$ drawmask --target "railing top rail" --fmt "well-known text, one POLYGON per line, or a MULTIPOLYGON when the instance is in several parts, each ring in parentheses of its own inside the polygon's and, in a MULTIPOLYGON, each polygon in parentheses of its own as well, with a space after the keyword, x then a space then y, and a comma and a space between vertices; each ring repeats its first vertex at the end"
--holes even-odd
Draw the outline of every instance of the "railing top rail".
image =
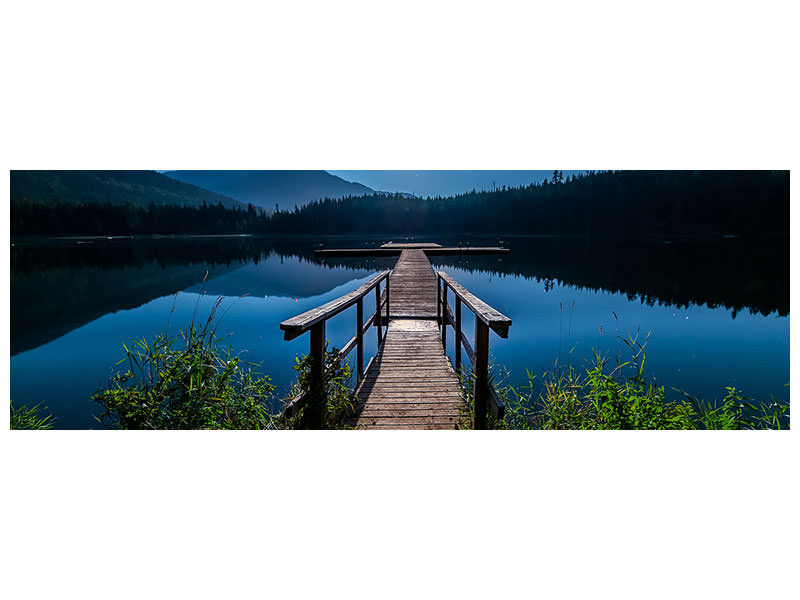
POLYGON ((313 326, 336 315, 354 304, 368 293, 385 278, 389 275, 390 271, 386 269, 355 290, 323 305, 281 322, 280 327, 284 332, 284 340, 291 340, 303 334, 313 326))
POLYGON ((454 294, 461 299, 474 314, 501 337, 508 338, 508 330, 512 323, 511 319, 499 312, 471 293, 451 277, 442 271, 438 271, 438 277, 442 279, 449 288, 453 290, 454 294))

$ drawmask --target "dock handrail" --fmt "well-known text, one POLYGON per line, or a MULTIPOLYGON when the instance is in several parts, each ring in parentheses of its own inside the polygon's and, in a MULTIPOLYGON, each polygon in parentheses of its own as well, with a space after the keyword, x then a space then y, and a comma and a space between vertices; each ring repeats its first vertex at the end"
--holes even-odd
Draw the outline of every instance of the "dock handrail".
MULTIPOLYGON (((310 331, 311 383, 310 390, 321 390, 324 373, 325 351, 325 322, 356 304, 356 334, 343 348, 339 357, 342 361, 355 347, 357 351, 357 376, 359 383, 364 375, 363 336, 374 323, 377 329, 378 347, 380 347, 383 336, 383 327, 388 325, 389 307, 389 269, 378 274, 355 290, 318 307, 286 320, 279 324, 286 340, 292 340, 310 331), (374 288, 375 292, 376 310, 365 322, 363 315, 363 300, 374 288), (380 284, 385 280, 384 292, 381 293, 380 284), (386 311, 384 320, 383 310, 385 306, 386 311)), ((309 426, 314 427, 320 426, 316 421, 322 417, 322 397, 316 398, 305 391, 291 399, 284 408, 284 415, 295 416, 301 407, 312 401, 312 406, 309 426)))
POLYGON ((488 350, 490 329, 502 338, 507 338, 509 329, 512 323, 511 319, 501 313, 467 290, 451 277, 442 271, 437 271, 437 317, 441 325, 442 342, 446 352, 447 344, 447 325, 453 326, 455 334, 455 371, 459 374, 461 366, 461 347, 463 347, 473 367, 474 382, 473 389, 473 429, 486 429, 487 409, 491 409, 495 418, 502 419, 504 414, 504 404, 488 382, 488 350), (462 332, 461 323, 462 303, 475 315, 475 345, 474 350, 462 332), (448 289, 452 290, 455 298, 455 313, 448 303, 448 289))

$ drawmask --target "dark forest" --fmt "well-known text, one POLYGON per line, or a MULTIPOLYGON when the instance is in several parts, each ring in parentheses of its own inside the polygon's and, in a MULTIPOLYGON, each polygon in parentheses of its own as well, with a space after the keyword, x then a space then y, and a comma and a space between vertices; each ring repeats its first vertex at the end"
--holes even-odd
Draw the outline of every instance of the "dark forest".
POLYGON ((229 208, 220 203, 187 205, 150 203, 149 207, 110 200, 105 202, 56 199, 46 203, 21 199, 12 191, 11 235, 64 235, 231 234, 289 234, 293 235, 336 234, 479 234, 500 233, 632 237, 659 235, 756 234, 789 234, 789 171, 613 171, 591 172, 565 178, 557 170, 549 180, 528 186, 487 191, 475 191, 447 198, 421 198, 404 195, 372 195, 315 201, 292 211, 277 211, 271 214, 253 206, 229 208))

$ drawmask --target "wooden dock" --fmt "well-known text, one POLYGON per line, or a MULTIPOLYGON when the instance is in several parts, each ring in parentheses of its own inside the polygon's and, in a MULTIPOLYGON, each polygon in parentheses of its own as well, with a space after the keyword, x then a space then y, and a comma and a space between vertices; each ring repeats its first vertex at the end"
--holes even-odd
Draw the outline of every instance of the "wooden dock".
MULTIPOLYGON (((474 368, 475 409, 472 424, 476 429, 485 427, 487 405, 497 415, 502 415, 502 406, 488 387, 488 332, 490 328, 503 337, 507 337, 510 320, 475 297, 444 273, 435 273, 426 253, 443 250, 437 244, 389 244, 380 248, 400 253, 392 272, 382 272, 352 293, 281 323, 287 340, 311 331, 311 355, 323 364, 325 320, 355 304, 357 308, 356 335, 343 349, 343 357, 357 347, 357 369, 358 383, 354 395, 354 412, 343 424, 360 429, 457 429, 467 424, 459 379, 456 372, 460 366, 462 345, 474 368), (461 332, 462 303, 475 313, 476 331, 474 350, 461 332), (378 329, 378 351, 364 370, 363 335, 372 325, 378 329), (446 355, 447 325, 455 329, 455 368, 446 355), (376 300, 376 312, 364 322, 363 315, 363 299, 374 290, 376 300), (455 313, 447 302, 448 289, 452 291, 455 299, 455 313), (386 282, 382 294, 380 287, 382 281, 386 282)), ((301 404, 309 401, 305 396, 288 403, 287 411, 296 411, 301 404)))
POLYGON ((427 256, 485 255, 510 253, 509 248, 497 247, 475 247, 471 246, 443 247, 437 244, 411 244, 389 243, 379 247, 367 248, 319 249, 314 251, 315 256, 322 258, 372 257, 400 256, 404 250, 413 249, 423 250, 427 256))
POLYGON ((457 426, 463 402, 460 395, 460 381, 443 351, 437 319, 437 277, 423 249, 403 249, 390 276, 391 303, 389 309, 389 323, 384 344, 367 369, 364 379, 356 390, 356 409, 359 413, 347 423, 360 428, 453 429, 457 426))

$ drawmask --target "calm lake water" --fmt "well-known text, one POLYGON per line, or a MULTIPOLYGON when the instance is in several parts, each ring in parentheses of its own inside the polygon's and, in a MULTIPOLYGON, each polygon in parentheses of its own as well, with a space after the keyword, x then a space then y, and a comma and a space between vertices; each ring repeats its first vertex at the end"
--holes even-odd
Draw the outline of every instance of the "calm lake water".
MULTIPOLYGON (((513 251, 508 256, 434 257, 433 263, 513 320, 508 340, 490 336, 490 351, 497 366, 508 370, 510 385, 527 383, 526 369, 540 382, 542 373, 559 363, 582 368, 595 350, 627 359, 620 337, 641 330, 641 340, 649 332, 645 373, 667 387, 667 397, 677 397, 676 387, 712 402, 725 396, 725 386, 734 386, 756 400, 789 402, 789 239, 772 239, 756 243, 723 238, 710 242, 670 239, 642 243, 571 239, 509 237, 468 240, 474 245, 502 243, 513 251)), ((282 395, 294 382, 294 356, 308 352, 308 335, 286 343, 278 326, 281 321, 349 292, 395 260, 364 258, 316 261, 313 248, 379 245, 386 239, 362 240, 330 239, 292 242, 253 238, 15 241, 11 253, 11 397, 16 405, 42 403, 58 418, 57 428, 99 428, 90 396, 107 383, 123 354, 122 341, 151 337, 168 326, 173 333, 189 324, 195 311, 205 317, 218 297, 223 296, 218 334, 228 335, 227 343, 271 377, 282 395)), ((341 348, 355 331, 355 308, 328 321, 327 334, 332 344, 341 348)), ((376 352, 374 328, 366 337, 366 357, 376 352)), ((472 336, 473 322, 465 310, 465 328, 472 336)), ((448 245, 462 240, 434 240, 448 245)), ((452 357, 452 329, 447 336, 452 357)))

